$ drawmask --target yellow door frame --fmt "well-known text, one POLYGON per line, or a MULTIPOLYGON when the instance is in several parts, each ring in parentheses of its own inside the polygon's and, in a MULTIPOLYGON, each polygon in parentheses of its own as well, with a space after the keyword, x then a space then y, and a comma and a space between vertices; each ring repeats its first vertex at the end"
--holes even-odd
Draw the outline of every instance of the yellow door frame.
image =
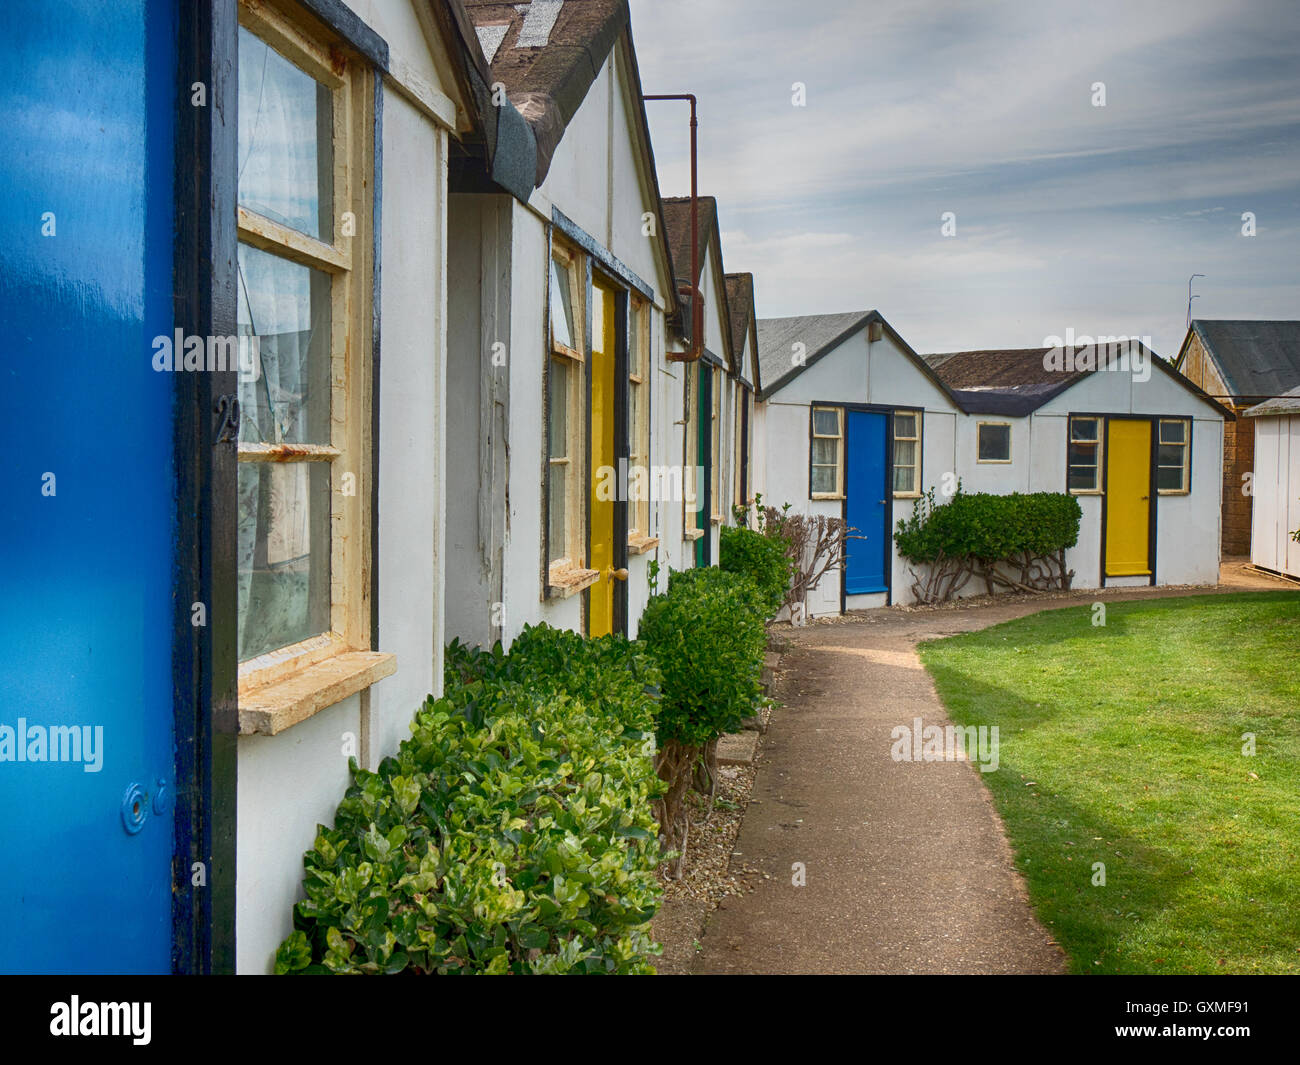
POLYGON ((1156 579, 1156 503, 1154 442, 1157 419, 1152 416, 1112 415, 1097 415, 1105 419, 1105 443, 1101 566, 1102 582, 1111 577, 1146 576, 1153 585, 1156 579))
POLYGON ((596 637, 626 629, 626 606, 623 590, 626 584, 626 501, 621 499, 623 486, 620 458, 626 459, 626 380, 625 341, 628 296, 626 292, 593 269, 591 287, 592 340, 589 367, 590 412, 590 496, 588 512, 588 565, 601 575, 587 591, 587 634, 596 637))

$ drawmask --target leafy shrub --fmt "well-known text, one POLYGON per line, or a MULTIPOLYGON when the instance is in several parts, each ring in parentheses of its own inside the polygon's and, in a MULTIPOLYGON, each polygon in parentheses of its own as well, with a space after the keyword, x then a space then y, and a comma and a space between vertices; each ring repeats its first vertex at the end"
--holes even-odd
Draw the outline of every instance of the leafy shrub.
POLYGON ((1050 555, 1077 544, 1082 511, 1076 498, 1064 493, 1046 493, 998 495, 957 493, 948 503, 936 505, 933 489, 919 501, 912 516, 898 523, 895 539, 901 555, 913 562, 929 563, 944 558, 968 557, 988 563, 1024 555, 1050 555))
POLYGON ((649 733, 653 731, 659 691, 660 675, 657 662, 640 642, 615 634, 591 640, 575 632, 543 625, 525 627, 506 654, 499 643, 490 650, 466 647, 456 640, 445 650, 444 685, 448 692, 458 685, 476 681, 496 685, 513 683, 535 692, 566 695, 613 715, 627 727, 649 733))
POLYGON ((765 618, 774 616, 780 609, 794 574, 795 567, 786 554, 784 543, 747 528, 722 527, 720 535, 720 568, 724 571, 748 576, 757 587, 763 602, 762 612, 765 618))
POLYGON ((660 897, 655 870, 661 857, 651 805, 662 788, 652 765, 654 697, 643 682, 655 672, 636 645, 616 638, 595 641, 533 628, 508 653, 450 648, 447 694, 428 700, 416 714, 410 738, 372 774, 353 765, 353 779, 331 828, 320 827, 314 848, 306 854, 305 900, 295 906, 295 930, 277 952, 276 972, 398 973, 649 973, 649 956, 658 952, 648 929, 660 897), (563 690, 570 681, 582 698, 563 690))
POLYGON ((663 677, 658 732, 660 744, 670 740, 693 746, 704 745, 722 734, 738 730, 761 700, 761 675, 765 634, 763 615, 766 602, 751 578, 711 566, 671 573, 667 592, 651 598, 640 621, 639 636, 657 660, 663 677))

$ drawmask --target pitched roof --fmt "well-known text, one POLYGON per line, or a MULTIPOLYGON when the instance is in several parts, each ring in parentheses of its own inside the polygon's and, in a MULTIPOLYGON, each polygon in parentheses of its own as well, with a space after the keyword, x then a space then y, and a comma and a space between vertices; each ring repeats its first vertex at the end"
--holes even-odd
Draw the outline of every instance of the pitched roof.
POLYGON ((781 318, 763 319, 757 321, 760 370, 762 379, 761 396, 766 399, 787 385, 818 360, 836 349, 846 340, 873 322, 877 322, 898 348, 937 388, 956 403, 951 391, 941 379, 876 310, 781 318), (802 360, 796 365, 793 358, 796 343, 803 345, 802 360))
MULTIPOLYGON (((691 261, 691 197, 665 197, 661 199, 661 210, 666 238, 676 276, 675 281, 699 287, 708 248, 713 248, 713 259, 717 272, 724 277, 717 202, 714 197, 700 195, 699 202, 698 235, 699 239, 697 275, 694 279, 689 278, 691 261)), ((670 319, 685 339, 690 339, 692 319, 689 295, 681 294, 679 298, 680 319, 670 319)), ((723 338, 727 352, 721 353, 735 371, 734 361, 738 354, 728 328, 728 336, 723 338)), ((724 323, 729 323, 728 294, 724 280, 717 297, 723 301, 722 318, 724 323)))
POLYGON ((1023 416, 1038 408, 1085 376, 1086 370, 1063 371, 1046 369, 1046 357, 1051 348, 1032 348, 971 351, 929 354, 922 357, 952 391, 962 409, 966 412, 1023 416))
POLYGON ((1300 414, 1300 385, 1283 394, 1265 401, 1243 412, 1246 417, 1254 417, 1276 415, 1300 414))
MULTIPOLYGON (((691 197, 665 197, 662 201, 665 231, 680 280, 688 280, 698 284, 699 276, 693 279, 689 278, 691 255, 691 197)), ((704 261, 704 252, 711 242, 720 238, 718 227, 717 202, 713 196, 700 196, 698 228, 699 242, 699 258, 698 267, 702 272, 704 261)))
MULTIPOLYGON (((725 276, 727 299, 730 315, 730 326, 733 352, 738 360, 742 358, 748 333, 751 326, 756 324, 754 308, 754 279, 752 273, 732 273, 725 276)), ((738 366, 737 371, 742 379, 752 384, 756 391, 760 386, 760 381, 755 379, 757 375, 757 353, 753 352, 751 366, 738 366)))
MULTIPOLYGON (((1101 367, 1094 369, 1057 369, 1049 355, 1058 349, 1044 347, 1027 349, 994 349, 925 355, 924 359, 949 389, 957 404, 968 414, 994 414, 1016 417, 1027 416, 1086 377, 1098 372, 1114 372, 1101 367)), ((1229 419, 1234 415, 1139 341, 1137 345, 1151 367, 1169 376, 1187 390, 1217 409, 1229 419)))
POLYGON ((817 315, 761 319, 757 321, 760 373, 764 383, 763 392, 769 396, 794 379, 816 359, 836 347, 851 335, 865 326, 875 312, 869 310, 817 315), (795 344, 802 344, 802 364, 795 364, 795 344))
POLYGON ((535 144, 533 188, 543 184, 556 148, 630 19, 627 0, 532 0, 528 2, 499 2, 495 0, 452 0, 463 5, 472 22, 494 81, 504 84, 507 98, 532 132, 535 144))
POLYGON ((1300 321, 1230 320, 1193 319, 1190 331, 1198 335, 1206 352, 1213 361, 1233 397, 1269 397, 1278 396, 1300 385, 1300 321))

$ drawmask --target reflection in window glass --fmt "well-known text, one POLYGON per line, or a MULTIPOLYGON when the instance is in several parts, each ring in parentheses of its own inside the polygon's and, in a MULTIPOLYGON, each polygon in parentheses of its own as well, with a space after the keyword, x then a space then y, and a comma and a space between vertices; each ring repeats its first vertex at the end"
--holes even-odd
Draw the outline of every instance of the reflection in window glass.
POLYGON ((1100 490, 1101 423, 1099 418, 1071 418, 1067 460, 1068 469, 1067 486, 1069 490, 1079 492, 1095 492, 1100 490))
POLYGON ((246 443, 330 443, 330 278, 327 274, 240 243, 238 250, 238 325, 241 336, 257 336, 258 359, 253 373, 240 374, 240 441, 246 443))
POLYGON ((577 351, 577 332, 574 326, 574 306, 571 271, 567 266, 553 258, 551 264, 551 318, 552 342, 577 351))
POLYGON ((812 492, 816 494, 833 494, 837 492, 837 468, 833 465, 828 466, 822 465, 813 465, 812 492))
POLYGON ((1157 487, 1161 492, 1183 492, 1189 489, 1189 472, 1187 437, 1188 422, 1181 420, 1162 420, 1159 424, 1157 487))
POLYGON ((241 206, 328 244, 333 242, 333 103, 330 91, 245 28, 239 29, 238 172, 238 199, 241 206))
POLYGON ((892 491, 896 494, 915 494, 918 490, 920 431, 920 415, 916 412, 896 412, 893 416, 894 438, 894 459, 892 491))
POLYGON ((814 418, 814 434, 820 436, 837 436, 839 431, 838 411, 831 409, 820 409, 814 408, 813 414, 814 418))
POLYGON ((238 639, 241 662, 330 630, 330 570, 329 531, 331 469, 329 463, 245 463, 239 463, 238 479, 237 540, 238 639))
POLYGON ((1010 460, 1011 452, 1010 425, 987 423, 978 426, 978 461, 1006 462, 1010 460))
POLYGON ((550 361, 548 392, 548 430, 549 480, 547 506, 549 562, 568 557, 567 531, 566 527, 569 453, 568 404, 570 393, 570 375, 575 371, 566 357, 553 357, 550 361))

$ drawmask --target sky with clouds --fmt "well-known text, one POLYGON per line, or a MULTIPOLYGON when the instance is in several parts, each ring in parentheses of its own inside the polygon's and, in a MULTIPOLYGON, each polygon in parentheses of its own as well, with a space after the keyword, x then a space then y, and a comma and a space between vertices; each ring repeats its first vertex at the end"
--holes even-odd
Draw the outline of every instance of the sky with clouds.
MULTIPOLYGON (((1189 275, 1198 272, 1194 316, 1210 318, 1300 318, 1300 0, 801 0, 631 0, 633 33, 645 92, 695 92, 699 98, 700 192, 718 197, 726 269, 754 272, 760 318, 877 308, 919 352, 1040 345, 1049 334, 1149 335, 1157 353, 1174 357, 1184 333, 1189 275), (956 215, 956 235, 940 232, 945 211, 956 215), (796 82, 806 85, 806 107, 792 104, 796 82), (1243 236, 1244 212, 1254 213, 1256 235, 1243 236), (1105 106, 1093 106, 1097 82, 1104 83, 1105 106)), ((666 196, 689 193, 689 146, 685 104, 649 103, 661 189, 666 196)))

